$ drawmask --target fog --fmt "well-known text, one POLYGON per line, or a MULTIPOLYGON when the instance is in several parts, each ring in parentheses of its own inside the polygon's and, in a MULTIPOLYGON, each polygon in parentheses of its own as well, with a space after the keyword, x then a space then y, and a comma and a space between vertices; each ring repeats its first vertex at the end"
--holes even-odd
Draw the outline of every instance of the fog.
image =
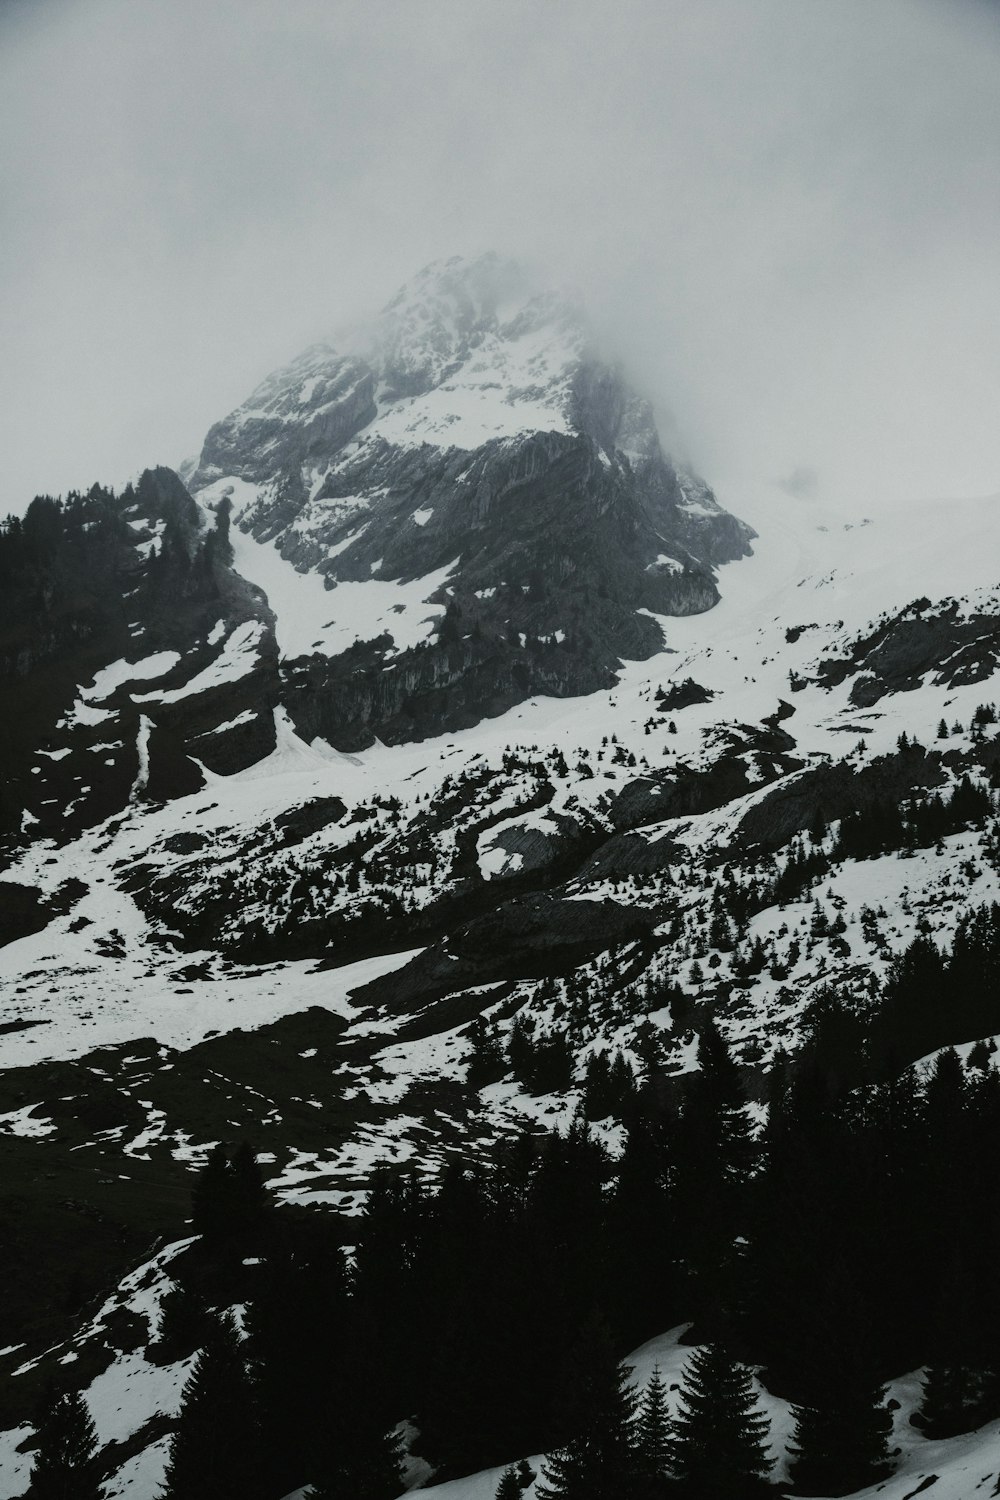
POLYGON ((383 302, 426 261, 495 248, 581 290, 607 343, 621 353, 662 412, 671 444, 699 467, 733 510, 753 487, 779 481, 796 500, 873 508, 914 496, 992 493, 1000 488, 1000 8, 981 0, 377 0, 0 0, 0 512, 22 509, 33 493, 122 479, 147 463, 179 463, 270 368, 383 302))

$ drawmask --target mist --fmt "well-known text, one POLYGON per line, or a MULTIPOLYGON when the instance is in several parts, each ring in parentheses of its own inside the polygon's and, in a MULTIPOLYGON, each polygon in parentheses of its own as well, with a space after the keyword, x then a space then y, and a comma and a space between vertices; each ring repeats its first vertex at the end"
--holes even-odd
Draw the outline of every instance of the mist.
POLYGON ((761 485, 780 485, 799 502, 869 509, 920 497, 1000 491, 1000 8, 971 0, 619 0, 548 0, 282 0, 141 0, 0 0, 0 512, 21 511, 33 494, 122 480, 148 463, 178 464, 269 369, 377 307, 428 260, 491 249, 526 260, 542 278, 579 288, 607 345, 623 358, 660 412, 668 444, 702 471, 730 509, 761 485))

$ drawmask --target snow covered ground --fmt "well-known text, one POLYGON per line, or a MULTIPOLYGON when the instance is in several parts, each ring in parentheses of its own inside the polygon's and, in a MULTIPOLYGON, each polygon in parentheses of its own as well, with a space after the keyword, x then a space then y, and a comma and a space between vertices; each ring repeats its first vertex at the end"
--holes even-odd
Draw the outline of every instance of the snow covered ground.
MULTIPOLYGON (((356 639, 370 640, 387 631, 393 637, 397 652, 407 649, 430 637, 445 608, 426 601, 446 582, 454 563, 407 583, 375 579, 343 582, 328 590, 321 575, 313 571, 300 572, 278 552, 274 544, 257 540, 234 525, 230 531, 236 570, 264 592, 276 617, 276 634, 280 655, 289 659, 314 653, 336 655, 348 649, 356 639)), ((257 498, 258 488, 238 478, 223 478, 199 492, 199 502, 210 507, 226 496, 232 497, 236 522, 248 504, 257 498)))

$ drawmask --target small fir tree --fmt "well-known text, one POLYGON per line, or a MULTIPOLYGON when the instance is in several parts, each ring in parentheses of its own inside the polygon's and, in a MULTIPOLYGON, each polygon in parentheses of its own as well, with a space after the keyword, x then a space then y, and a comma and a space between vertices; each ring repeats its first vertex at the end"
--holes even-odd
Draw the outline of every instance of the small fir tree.
POLYGON ((362 1433, 341 1430, 342 1442, 339 1452, 331 1452, 318 1479, 311 1488, 311 1500, 343 1500, 347 1495, 353 1500, 396 1500, 403 1488, 402 1441, 395 1432, 375 1436, 367 1441, 362 1433))
POLYGON ((768 1419, 757 1410, 756 1396, 749 1370, 732 1362, 721 1344, 708 1344, 696 1350, 688 1363, 679 1399, 672 1446, 673 1469, 684 1496, 696 1500, 738 1495, 741 1500, 767 1492, 765 1480, 771 1462, 767 1447, 768 1419))
POLYGON ((639 1403, 635 1427, 636 1466, 640 1484, 640 1492, 652 1496, 659 1494, 671 1469, 672 1427, 667 1404, 667 1388, 657 1364, 654 1369, 639 1403))
POLYGON ((95 1427, 84 1399, 78 1392, 57 1395, 51 1393, 44 1401, 38 1427, 38 1448, 31 1471, 29 1494, 32 1500, 101 1500, 101 1487, 96 1468, 97 1440, 95 1427))
POLYGON ((216 1240, 224 1237, 228 1229, 228 1208, 230 1195, 231 1167, 225 1146, 220 1142, 212 1148, 197 1178, 192 1195, 193 1229, 208 1240, 216 1240))
POLYGON ((232 1316, 214 1317, 204 1349, 198 1357, 184 1389, 178 1424, 171 1443, 161 1500, 217 1500, 220 1494, 238 1495, 241 1500, 260 1500, 262 1485, 257 1414, 242 1343, 232 1316))
POLYGON ((522 1484, 518 1466, 512 1465, 505 1469, 501 1475, 495 1494, 495 1500, 520 1500, 524 1488, 522 1484))
POLYGON ((268 1204, 268 1195, 252 1148, 245 1141, 231 1157, 222 1142, 213 1147, 197 1180, 192 1197, 193 1226, 209 1242, 218 1245, 251 1233, 260 1226, 268 1204))
POLYGON ((237 1233, 250 1233, 259 1226, 268 1206, 268 1196, 263 1177, 254 1152, 248 1142, 243 1141, 233 1156, 231 1166, 230 1219, 233 1231, 237 1233))
POLYGON ((147 1356, 152 1363, 166 1364, 188 1356, 201 1346, 211 1325, 210 1315, 201 1296, 191 1287, 183 1283, 173 1283, 162 1299, 160 1305, 160 1320, 156 1341, 149 1346, 147 1356))
POLYGON ((857 1379, 840 1382, 831 1388, 824 1404, 793 1407, 796 1422, 790 1454, 790 1478, 795 1489, 803 1493, 837 1497, 876 1484, 891 1472, 888 1443, 892 1427, 891 1415, 885 1405, 885 1389, 872 1380, 857 1379))
POLYGON ((637 1398, 635 1389, 630 1382, 631 1368, 616 1364, 608 1346, 600 1338, 593 1339, 593 1357, 583 1371, 575 1402, 575 1432, 567 1445, 549 1457, 536 1491, 539 1500, 619 1500, 633 1492, 637 1477, 634 1427, 637 1398))

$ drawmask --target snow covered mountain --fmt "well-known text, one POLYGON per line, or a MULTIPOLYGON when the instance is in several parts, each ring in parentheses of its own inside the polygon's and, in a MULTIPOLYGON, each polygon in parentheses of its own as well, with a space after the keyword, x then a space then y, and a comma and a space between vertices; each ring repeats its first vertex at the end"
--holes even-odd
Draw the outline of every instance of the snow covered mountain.
POLYGON ((7 538, 4 671, 14 707, 5 727, 8 780, 1 817, 13 834, 21 823, 65 834, 123 807, 138 789, 168 797, 197 787, 202 773, 244 768, 276 746, 272 711, 280 705, 298 734, 348 751, 469 726, 539 691, 564 696, 612 684, 622 657, 643 659, 662 647, 661 617, 705 610, 716 603, 715 564, 748 551, 749 529, 722 510, 701 480, 676 470, 662 452, 649 408, 589 349, 583 317, 571 304, 529 290, 516 267, 489 257, 429 267, 354 342, 364 354, 315 348, 265 382, 242 408, 211 429, 188 492, 169 470, 156 470, 119 498, 96 489, 60 514, 40 499, 7 538))
MULTIPOLYGON (((832 988, 848 1024, 869 1025, 875 996, 919 941, 950 948, 975 910, 999 901, 997 672, 1000 667, 1000 499, 930 504, 849 519, 775 493, 743 501, 757 537, 662 453, 649 410, 592 352, 577 308, 526 290, 516 269, 490 258, 429 268, 341 353, 314 347, 210 432, 189 486, 158 469, 122 498, 96 490, 61 509, 45 501, 1 538, 5 756, 0 1141, 11 1205, 33 1205, 1 1263, 14 1294, 0 1315, 6 1432, 0 1452, 0 1496, 26 1488, 32 1397, 44 1374, 75 1371, 100 1428, 109 1497, 154 1495, 188 1359, 162 1365, 148 1351, 173 1258, 186 1254, 189 1183, 214 1143, 249 1138, 283 1207, 341 1215, 353 1245, 376 1163, 407 1166, 426 1182, 534 1131, 568 1128, 581 1106, 612 1155, 625 1141, 625 1110, 595 1101, 604 1058, 665 1101, 684 1097, 709 1017, 729 1046, 759 1131, 775 1075, 812 1040, 832 988)), ((901 1460, 885 1494, 904 1496, 937 1472, 943 1497, 998 1469, 994 1429, 932 1443, 906 1424, 918 1384, 897 1369, 901 1460)), ((1000 1006, 985 993, 894 1017, 890 1041, 900 1069, 956 1044, 972 1076, 1000 1035, 1000 1006)), ((498 1473, 441 1488, 456 1500, 493 1496, 498 1473)), ((788 1433, 787 1402, 764 1394, 779 1449, 788 1433)), ((684 1351, 658 1327, 655 1358, 679 1371, 684 1351)))
POLYGON ((470 263, 457 259, 429 267, 395 297, 372 327, 349 335, 349 353, 318 345, 266 380, 245 404, 210 430, 190 484, 204 507, 229 499, 239 531, 237 566, 267 589, 282 571, 273 551, 312 582, 309 612, 297 611, 302 629, 284 645, 288 711, 300 732, 350 750, 465 727, 537 691, 564 696, 611 684, 620 657, 645 658, 662 646, 662 629, 652 617, 704 611, 718 599, 712 567, 748 551, 749 530, 722 510, 703 481, 677 469, 662 451, 650 408, 593 349, 582 311, 566 300, 534 290, 516 266, 488 256, 470 263))

